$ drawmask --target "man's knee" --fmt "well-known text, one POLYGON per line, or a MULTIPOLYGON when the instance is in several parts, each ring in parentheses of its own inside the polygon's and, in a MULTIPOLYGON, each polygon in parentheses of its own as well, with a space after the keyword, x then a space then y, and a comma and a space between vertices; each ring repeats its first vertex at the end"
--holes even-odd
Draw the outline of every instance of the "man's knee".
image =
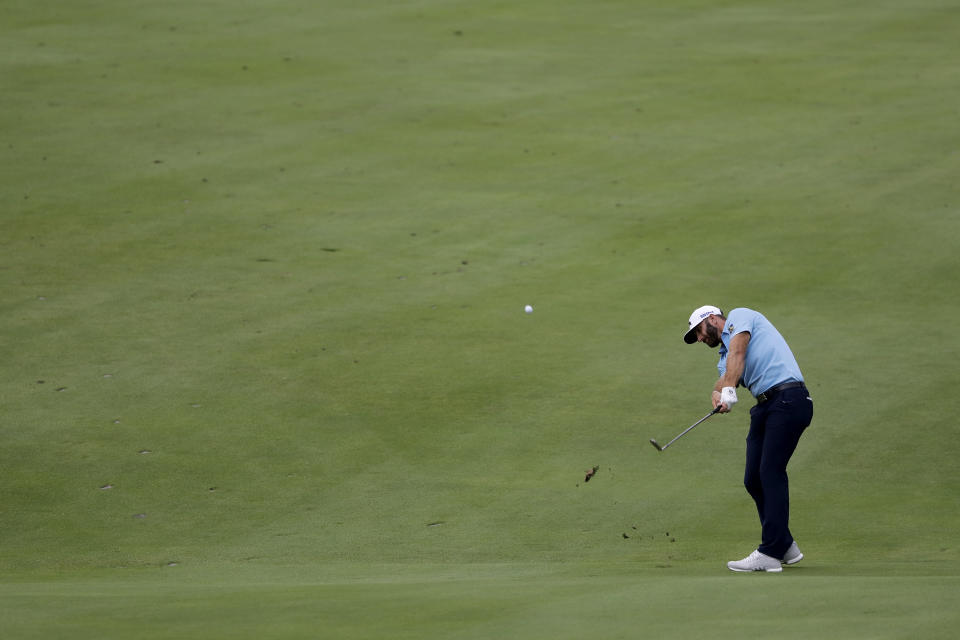
POLYGON ((781 464, 762 464, 757 473, 755 481, 768 491, 777 489, 786 486, 788 481, 787 478, 786 466, 781 464))
POLYGON ((744 486, 747 492, 752 496, 756 497, 763 494, 763 485, 760 470, 748 469, 745 474, 744 479, 744 486))

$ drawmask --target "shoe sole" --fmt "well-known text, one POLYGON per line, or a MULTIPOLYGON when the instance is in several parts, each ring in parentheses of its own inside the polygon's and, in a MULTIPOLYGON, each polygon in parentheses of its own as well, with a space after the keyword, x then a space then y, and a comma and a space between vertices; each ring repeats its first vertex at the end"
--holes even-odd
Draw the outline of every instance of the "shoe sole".
POLYGON ((788 561, 786 560, 783 561, 783 564, 788 565, 793 565, 801 561, 804 557, 805 556, 801 553, 800 552, 799 556, 792 559, 788 561))
POLYGON ((767 569, 760 568, 756 569, 745 569, 735 568, 728 565, 728 569, 735 572, 751 573, 754 572, 782 572, 782 567, 771 568, 767 569))

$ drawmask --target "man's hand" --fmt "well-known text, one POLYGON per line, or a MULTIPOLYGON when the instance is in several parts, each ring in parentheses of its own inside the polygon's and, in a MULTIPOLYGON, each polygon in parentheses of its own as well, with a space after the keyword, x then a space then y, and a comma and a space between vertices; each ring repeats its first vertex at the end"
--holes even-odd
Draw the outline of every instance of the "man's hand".
POLYGON ((725 387, 720 391, 714 390, 712 393, 712 404, 715 409, 719 406, 720 408, 720 413, 727 413, 731 411, 732 407, 736 404, 738 400, 735 389, 732 387, 725 387))
POLYGON ((722 399, 722 395, 720 391, 714 390, 712 393, 712 405, 714 409, 720 408, 720 413, 726 413, 730 411, 729 407, 723 405, 722 399))
POLYGON ((726 411, 730 411, 737 402, 738 401, 735 389, 736 388, 728 386, 722 388, 721 395, 721 403, 726 407, 726 411))

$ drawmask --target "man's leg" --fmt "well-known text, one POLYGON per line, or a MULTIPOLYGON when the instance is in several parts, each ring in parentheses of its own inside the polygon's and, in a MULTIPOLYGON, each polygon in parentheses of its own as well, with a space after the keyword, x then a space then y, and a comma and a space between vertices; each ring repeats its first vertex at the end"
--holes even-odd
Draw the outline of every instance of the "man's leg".
MULTIPOLYGON (((757 405, 751 409, 751 424, 746 443, 746 460, 744 478, 744 486, 755 502, 762 525, 766 520, 765 513, 767 509, 768 499, 765 494, 761 473, 764 445, 766 438, 765 416, 767 407, 763 405, 757 405)), ((780 558, 768 557, 757 550, 741 560, 728 562, 727 567, 733 571, 740 572, 767 571, 778 572, 782 571, 780 558)))
POLYGON ((761 520, 762 526, 762 543, 759 548, 760 552, 778 559, 782 558, 793 542, 789 527, 789 492, 787 466, 802 434, 812 419, 812 402, 807 398, 805 389, 797 389, 784 392, 769 402, 770 406, 765 412, 764 437, 762 443, 762 452, 757 475, 761 486, 762 504, 761 520))
POLYGON ((750 427, 746 441, 746 459, 744 477, 744 486, 755 502, 761 524, 764 522, 764 491, 760 473, 763 454, 766 410, 762 405, 756 405, 750 409, 751 420, 750 427))

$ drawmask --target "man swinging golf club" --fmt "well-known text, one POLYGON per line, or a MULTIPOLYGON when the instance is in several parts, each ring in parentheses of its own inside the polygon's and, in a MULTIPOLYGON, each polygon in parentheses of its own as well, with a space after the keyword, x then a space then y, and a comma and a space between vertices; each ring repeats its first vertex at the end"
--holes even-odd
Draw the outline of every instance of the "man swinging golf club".
POLYGON ((692 312, 684 339, 687 344, 702 342, 711 348, 719 347, 719 377, 712 392, 712 405, 722 413, 728 413, 737 402, 736 386, 744 386, 757 398, 757 404, 750 409, 750 427, 746 442, 745 488, 756 503, 762 528, 761 545, 743 560, 727 562, 730 570, 741 572, 758 571, 781 572, 783 564, 792 565, 804 558, 789 529, 789 499, 787 466, 802 434, 812 420, 813 405, 794 355, 780 333, 762 314, 747 308, 733 309, 726 318, 718 307, 704 306, 692 312))

